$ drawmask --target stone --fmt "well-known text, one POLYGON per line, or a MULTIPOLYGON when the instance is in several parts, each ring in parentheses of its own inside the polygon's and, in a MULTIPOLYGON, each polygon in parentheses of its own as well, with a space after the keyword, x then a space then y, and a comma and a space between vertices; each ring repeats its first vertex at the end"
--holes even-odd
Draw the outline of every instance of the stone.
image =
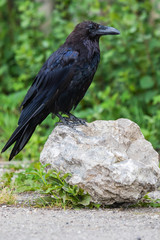
POLYGON ((154 191, 160 184, 160 168, 158 167, 159 161, 158 153, 153 148, 150 142, 146 141, 140 130, 139 126, 135 123, 127 119, 120 119, 113 121, 95 121, 91 123, 87 123, 87 126, 82 125, 78 126, 70 127, 62 125, 56 127, 49 137, 40 156, 40 160, 42 164, 51 164, 51 168, 64 173, 71 173, 72 175, 68 182, 73 185, 77 185, 82 188, 91 195, 93 201, 99 203, 108 205, 116 203, 135 202, 142 198, 147 192, 154 191))
POLYGON ((160 203, 160 190, 156 190, 156 191, 151 192, 147 194, 149 198, 156 200, 159 200, 160 203))

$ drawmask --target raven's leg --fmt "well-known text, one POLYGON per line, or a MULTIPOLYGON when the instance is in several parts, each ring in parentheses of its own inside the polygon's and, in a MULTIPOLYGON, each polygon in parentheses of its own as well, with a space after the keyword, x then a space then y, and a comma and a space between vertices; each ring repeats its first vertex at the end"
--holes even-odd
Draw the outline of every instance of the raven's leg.
POLYGON ((74 114, 69 113, 65 113, 74 124, 79 125, 87 125, 85 120, 84 119, 80 119, 73 115, 74 114))
POLYGON ((56 116, 60 119, 60 122, 57 122, 56 125, 61 124, 66 125, 72 127, 74 127, 76 125, 86 125, 87 127, 85 120, 81 119, 80 119, 76 117, 70 113, 64 113, 69 117, 63 117, 59 114, 57 112, 56 116))
POLYGON ((55 118, 55 114, 53 113, 51 113, 52 120, 53 119, 55 118))
POLYGON ((57 112, 56 116, 60 119, 61 122, 57 122, 56 124, 59 124, 70 125, 70 121, 69 118, 65 117, 63 117, 59 114, 57 112))

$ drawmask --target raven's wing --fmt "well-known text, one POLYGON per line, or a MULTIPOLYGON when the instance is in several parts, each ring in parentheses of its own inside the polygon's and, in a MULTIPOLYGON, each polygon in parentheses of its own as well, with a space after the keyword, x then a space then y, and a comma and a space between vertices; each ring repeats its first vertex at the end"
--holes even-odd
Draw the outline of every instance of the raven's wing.
POLYGON ((51 105, 56 98, 66 87, 69 84, 74 72, 73 69, 72 69, 68 67, 64 67, 63 69, 51 71, 46 73, 46 72, 42 73, 40 77, 39 75, 38 85, 36 81, 29 93, 27 96, 25 101, 23 101, 22 106, 22 110, 18 123, 18 125, 23 125, 35 112, 42 105, 48 109, 49 112, 51 105), (35 88, 34 92, 33 88, 35 88), (32 90, 32 94, 30 94, 31 92, 32 90))
POLYGON ((58 82, 61 77, 55 76, 58 75, 66 75, 66 74, 69 70, 73 70, 74 63, 76 62, 79 54, 77 51, 73 51, 72 49, 64 48, 60 48, 50 56, 41 69, 35 79, 32 85, 28 91, 22 103, 21 102, 21 107, 25 108, 33 99, 37 98, 37 94, 39 93, 39 95, 42 93, 47 86, 48 85, 50 89, 49 82, 50 82, 52 86, 50 87, 54 88, 52 90, 57 87, 58 82))
POLYGON ((30 138, 36 127, 39 124, 44 120, 51 111, 53 109, 54 103, 56 99, 65 89, 70 83, 74 75, 74 64, 76 61, 78 56, 78 52, 75 52, 70 50, 66 50, 61 53, 55 54, 56 52, 49 58, 40 71, 34 81, 31 87, 28 91, 22 103, 22 111, 18 122, 18 126, 4 147, 2 151, 3 152, 16 141, 16 143, 12 151, 10 156, 10 160, 24 147, 30 138), (58 60, 58 54, 60 55, 58 60))

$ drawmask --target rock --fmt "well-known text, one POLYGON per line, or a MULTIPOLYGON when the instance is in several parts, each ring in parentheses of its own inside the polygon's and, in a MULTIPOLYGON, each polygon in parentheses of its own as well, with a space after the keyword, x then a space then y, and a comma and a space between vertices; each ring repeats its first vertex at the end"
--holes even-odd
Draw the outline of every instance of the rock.
POLYGON ((155 191, 154 191, 147 194, 149 198, 156 200, 159 200, 160 202, 160 190, 158 191, 159 190, 155 191))
POLYGON ((77 185, 82 188, 90 194, 94 202, 98 202, 104 204, 108 204, 130 202, 135 202, 143 197, 147 192, 155 190, 160 183, 160 170, 158 166, 159 162, 158 153, 153 148, 150 142, 146 141, 143 136, 138 125, 127 119, 119 119, 115 121, 97 121, 87 124, 87 126, 82 125, 72 128, 62 125, 56 127, 49 137, 40 156, 40 160, 42 164, 50 163, 52 168, 65 173, 71 173, 72 177, 69 179, 69 183, 73 185, 77 185))

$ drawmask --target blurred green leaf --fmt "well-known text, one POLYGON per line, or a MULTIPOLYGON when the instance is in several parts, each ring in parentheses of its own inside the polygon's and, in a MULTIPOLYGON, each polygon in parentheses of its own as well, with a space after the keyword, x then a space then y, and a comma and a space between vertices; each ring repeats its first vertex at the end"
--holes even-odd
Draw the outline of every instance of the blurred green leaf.
POLYGON ((140 80, 140 84, 143 89, 147 89, 153 87, 154 84, 153 79, 149 76, 143 76, 140 80))

